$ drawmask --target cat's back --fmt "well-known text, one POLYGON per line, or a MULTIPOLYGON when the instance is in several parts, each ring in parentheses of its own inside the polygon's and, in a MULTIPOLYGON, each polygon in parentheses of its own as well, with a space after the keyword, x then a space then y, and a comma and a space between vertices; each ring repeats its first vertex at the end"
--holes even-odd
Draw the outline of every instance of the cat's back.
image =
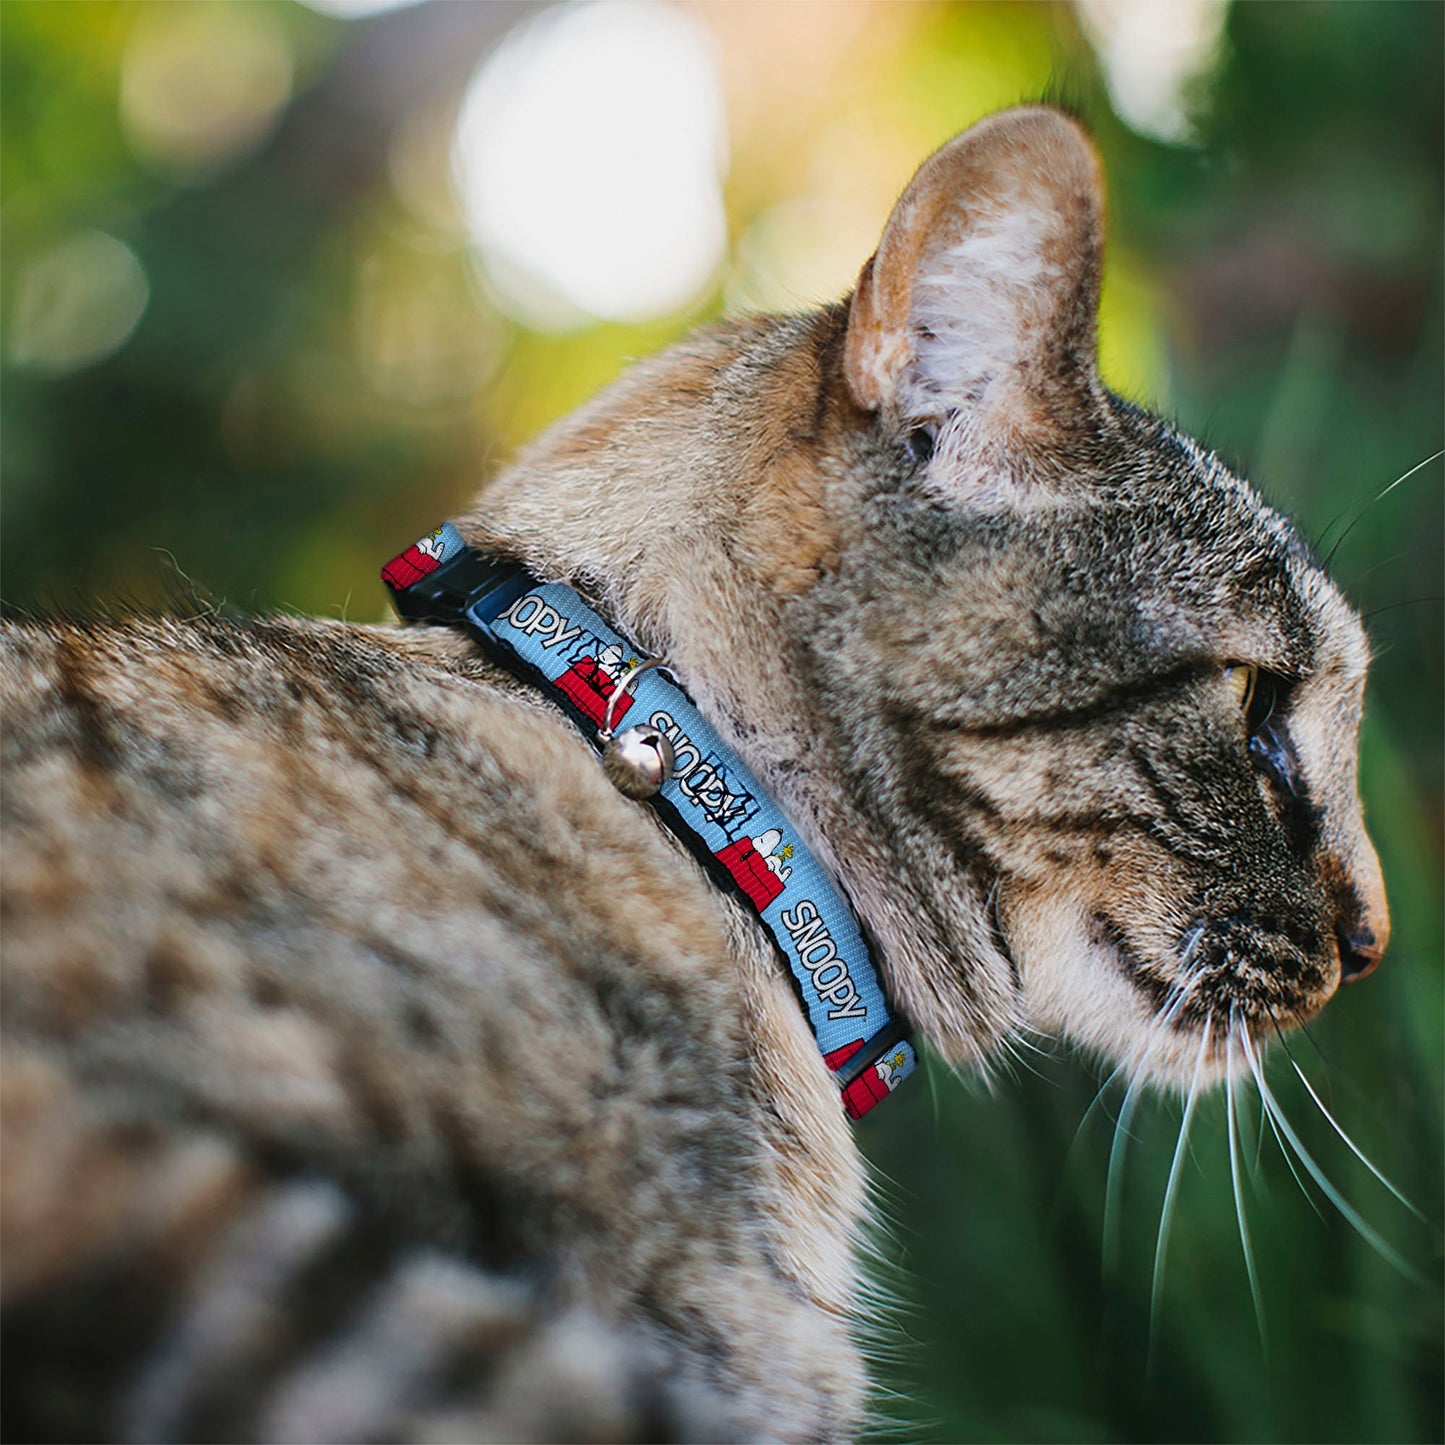
MULTIPOLYGON (((20 928, 58 909, 78 922, 89 901, 110 894, 128 898, 127 938, 158 927, 163 914, 224 917, 258 938, 281 896, 334 929, 361 938, 386 920, 367 921, 390 895, 419 919, 471 906, 496 924, 535 934, 555 918, 559 870, 567 870, 567 896, 605 928, 606 912, 586 909, 588 846, 598 832, 615 833, 618 850, 652 842, 651 831, 602 781, 584 743, 551 712, 461 647, 442 642, 436 651, 398 631, 293 619, 161 618, 9 626, 0 635, 0 701, 4 708, 5 821, 11 858, 38 851, 81 866, 46 870, 45 886, 21 867, 6 870, 20 928)), ((670 879, 649 911, 661 922, 678 887, 670 879)), ((632 883, 609 876, 612 889, 648 886, 641 870, 632 883)))
POLYGON ((525 946, 552 960, 636 948, 620 909, 589 893, 646 893, 647 935, 672 928, 671 952, 706 951, 717 930, 717 911, 684 874, 651 855, 654 830, 606 786, 580 737, 477 659, 431 653, 401 632, 298 620, 203 618, 14 625, 4 631, 0 686, 4 715, 7 963, 21 979, 32 935, 54 956, 54 931, 63 919, 78 966, 67 987, 73 1014, 41 1010, 57 1033, 84 1026, 87 1008, 107 1013, 138 988, 158 1014, 187 995, 185 972, 165 958, 195 951, 167 941, 181 925, 230 935, 251 960, 194 972, 196 993, 227 982, 268 996, 281 986, 271 949, 320 968, 307 928, 356 953, 372 946, 387 952, 392 972, 440 980, 459 954, 505 960, 525 946), (404 909, 414 966, 398 955, 397 909, 404 909), (626 867, 628 849, 649 849, 648 867, 626 867), (86 979, 80 957, 96 960, 86 979))
MULTIPOLYGON (((730 912, 644 811, 613 792, 581 736, 458 644, 336 623, 208 617, 7 625, 1 645, 4 861, 7 1339, 61 1378, 77 1310, 123 1323, 81 1375, 105 1382, 139 1434, 205 1433, 207 1407, 223 1433, 316 1430, 279 1386, 353 1330, 383 1278, 405 1297, 421 1250, 448 1261, 466 1286, 432 1280, 412 1306, 476 1343, 476 1310, 507 1316, 516 1300, 482 1299, 502 1275, 528 1279, 525 1310, 637 1331, 634 1356, 656 1316, 658 1341, 677 1341, 716 1309, 707 1294, 727 1255, 757 1257, 758 1306, 779 1309, 773 1189, 757 1139, 745 1040, 760 1005, 739 999, 730 912), (145 1382, 181 1349, 224 1256, 248 1228, 293 1261, 250 1262, 231 1285, 293 1293, 313 1274, 322 1323, 272 1299, 261 1312, 314 1339, 229 1341, 199 1374, 253 1384, 246 1408, 202 1406, 213 1386, 149 1386, 166 1411, 146 1415, 145 1382)), ((774 1330, 753 1321, 761 1372, 774 1330)), ((74 1428, 106 1433, 104 1413, 81 1414, 74 1428)), ((557 1430, 522 1413, 505 1429, 557 1430)), ((532 1389, 528 1409, 556 1402, 532 1389)))

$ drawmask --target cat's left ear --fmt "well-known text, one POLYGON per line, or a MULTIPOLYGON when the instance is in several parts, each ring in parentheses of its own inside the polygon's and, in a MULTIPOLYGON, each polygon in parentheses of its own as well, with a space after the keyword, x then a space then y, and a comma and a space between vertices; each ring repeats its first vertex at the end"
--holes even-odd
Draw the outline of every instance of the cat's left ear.
POLYGON ((851 305, 845 353, 846 384, 859 407, 920 425, 962 411, 982 434, 1018 441, 1066 434, 1093 412, 1098 390, 1095 337, 1102 255, 1103 194, 1098 160, 1090 140, 1076 123, 1048 107, 1026 107, 990 117, 945 145, 924 163, 896 205, 876 253, 863 268, 851 305))

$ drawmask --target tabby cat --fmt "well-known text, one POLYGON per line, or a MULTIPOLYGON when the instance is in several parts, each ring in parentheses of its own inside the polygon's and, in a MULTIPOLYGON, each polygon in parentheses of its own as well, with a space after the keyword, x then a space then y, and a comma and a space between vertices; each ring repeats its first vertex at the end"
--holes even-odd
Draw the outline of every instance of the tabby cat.
MULTIPOLYGON (((717 886, 656 811, 617 792, 571 718, 455 628, 209 615, 12 623, 4 643, 4 1405, 10 1438, 426 1440, 630 1437, 848 1439, 865 1421, 867 1386, 855 1339, 864 1181, 850 1126, 786 969, 747 898, 717 886)), ((1362 824, 1354 764, 1367 650, 1360 623, 1287 524, 1196 443, 1106 391, 1094 363, 1103 194, 1092 144, 1064 115, 1030 106, 983 121, 929 158, 903 194, 850 299, 797 317, 749 316, 716 324, 634 370, 539 440, 453 524, 465 546, 569 585, 642 655, 660 656, 852 904, 896 1011, 943 1061, 976 1066, 1024 1027, 1063 1035, 1166 1087, 1192 1087, 1245 1069, 1256 1042, 1305 1019, 1381 957, 1388 929, 1380 872, 1362 824)))

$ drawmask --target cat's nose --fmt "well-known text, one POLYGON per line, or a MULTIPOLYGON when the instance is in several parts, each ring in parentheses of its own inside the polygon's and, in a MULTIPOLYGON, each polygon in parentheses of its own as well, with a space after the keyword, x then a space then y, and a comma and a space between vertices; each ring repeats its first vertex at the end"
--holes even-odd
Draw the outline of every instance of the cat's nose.
POLYGON ((1362 836, 1352 859, 1351 877, 1352 885, 1346 896, 1348 900, 1337 919, 1335 930, 1339 953, 1342 983, 1354 982, 1367 976, 1378 967, 1388 945, 1391 929, 1389 912, 1382 874, 1376 853, 1368 839, 1362 836))
POLYGON ((1341 968, 1341 982, 1346 983, 1357 981, 1367 976, 1377 968, 1384 954, 1384 945, 1369 928, 1362 926, 1351 928, 1341 923, 1336 929, 1341 968))

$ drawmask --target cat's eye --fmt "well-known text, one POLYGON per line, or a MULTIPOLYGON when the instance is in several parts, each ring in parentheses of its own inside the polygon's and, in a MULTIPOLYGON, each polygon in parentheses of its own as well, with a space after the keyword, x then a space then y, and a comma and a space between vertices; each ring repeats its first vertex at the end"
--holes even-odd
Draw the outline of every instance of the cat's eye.
POLYGON ((1252 735, 1260 729, 1273 713, 1277 696, 1276 680, 1273 675, 1251 664, 1232 664, 1224 668, 1225 680, 1245 718, 1247 730, 1252 735))
POLYGON ((1225 679, 1231 690, 1240 709, 1247 712, 1251 704, 1257 685, 1259 673, 1255 666, 1244 664, 1230 665, 1224 669, 1225 679))

